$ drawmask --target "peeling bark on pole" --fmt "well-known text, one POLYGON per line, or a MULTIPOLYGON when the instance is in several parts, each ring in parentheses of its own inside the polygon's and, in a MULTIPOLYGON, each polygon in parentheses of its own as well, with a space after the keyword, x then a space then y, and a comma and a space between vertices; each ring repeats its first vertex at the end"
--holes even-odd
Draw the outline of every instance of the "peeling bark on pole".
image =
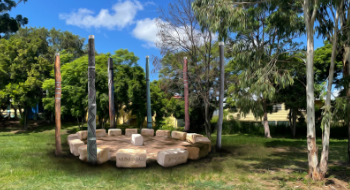
POLYGON ((184 64, 183 71, 184 87, 184 93, 185 109, 185 131, 188 132, 189 132, 190 128, 190 122, 189 113, 189 109, 188 92, 188 76, 187 61, 187 57, 184 57, 184 64))
POLYGON ((88 161, 89 163, 96 164, 97 160, 97 154, 96 133, 96 99, 95 78, 95 52, 94 35, 90 35, 89 37, 88 46, 88 106, 88 130, 87 145, 88 161))
POLYGON ((113 73, 113 60, 114 59, 110 58, 108 60, 108 74, 109 80, 108 78, 109 94, 109 108, 110 124, 110 128, 115 128, 115 117, 114 100, 114 90, 113 73))
POLYGON ((56 125, 55 132, 55 137, 56 149, 55 153, 57 157, 58 156, 62 155, 62 151, 60 134, 61 124, 61 82, 60 63, 60 58, 59 53, 56 53, 55 58, 54 70, 55 72, 55 121, 56 125))
POLYGON ((149 56, 146 56, 146 82, 147 90, 146 88, 147 92, 147 128, 152 128, 152 122, 151 107, 150 90, 150 85, 149 81, 150 83, 149 76, 149 56))
POLYGON ((217 138, 216 147, 217 151, 220 151, 221 147, 221 137, 222 133, 223 115, 223 108, 224 90, 224 82, 225 78, 224 76, 225 72, 224 63, 224 42, 219 42, 220 60, 220 86, 219 105, 219 117, 217 129, 217 138))

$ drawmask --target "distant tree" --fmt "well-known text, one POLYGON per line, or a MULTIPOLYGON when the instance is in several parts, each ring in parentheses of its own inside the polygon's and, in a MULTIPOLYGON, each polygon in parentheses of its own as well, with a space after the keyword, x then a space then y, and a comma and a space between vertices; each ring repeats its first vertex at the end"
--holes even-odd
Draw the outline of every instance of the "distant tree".
MULTIPOLYGON (((23 15, 17 15, 16 18, 10 17, 11 16, 7 13, 5 12, 10 11, 11 11, 12 8, 16 7, 19 3, 23 1, 24 3, 28 1, 26 0, 20 0, 16 5, 15 1, 11 0, 1 0, 0 3, 0 21, 1 19, 0 26, 0 34, 10 35, 9 34, 17 32, 21 26, 28 24, 28 18, 24 17, 21 16, 23 15)), ((1 35, 0 36, 1 39, 1 35)))

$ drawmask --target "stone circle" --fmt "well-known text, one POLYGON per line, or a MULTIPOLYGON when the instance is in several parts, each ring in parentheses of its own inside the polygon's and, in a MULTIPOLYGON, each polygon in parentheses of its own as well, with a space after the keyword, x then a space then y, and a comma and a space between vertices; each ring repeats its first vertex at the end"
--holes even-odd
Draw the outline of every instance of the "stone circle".
MULTIPOLYGON (((135 168, 144 167, 148 164, 156 162, 163 167, 170 167, 185 163, 189 160, 197 160, 208 155, 211 150, 211 141, 202 135, 194 133, 189 133, 178 131, 161 130, 154 131, 153 129, 142 129, 139 135, 136 128, 133 129, 126 129, 126 134, 122 135, 120 129, 109 129, 108 136, 104 129, 100 129, 96 130, 96 141, 98 152, 98 165, 108 161, 115 161, 118 168, 135 168), (143 145, 135 144, 136 140, 141 137, 142 139, 143 145)), ((75 134, 68 135, 67 139, 72 154, 79 157, 82 161, 87 162, 87 130, 83 131, 80 131, 75 134)))

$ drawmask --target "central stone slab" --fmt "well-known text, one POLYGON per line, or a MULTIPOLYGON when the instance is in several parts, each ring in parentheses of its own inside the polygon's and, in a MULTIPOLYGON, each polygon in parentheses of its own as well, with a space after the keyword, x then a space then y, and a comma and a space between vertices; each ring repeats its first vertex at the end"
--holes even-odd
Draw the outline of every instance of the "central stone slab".
POLYGON ((142 138, 141 134, 132 134, 132 144, 136 146, 142 146, 143 144, 143 136, 142 138))
POLYGON ((147 157, 146 150, 134 149, 119 149, 116 154, 116 165, 117 167, 128 168, 137 168, 146 167, 146 161, 147 157))

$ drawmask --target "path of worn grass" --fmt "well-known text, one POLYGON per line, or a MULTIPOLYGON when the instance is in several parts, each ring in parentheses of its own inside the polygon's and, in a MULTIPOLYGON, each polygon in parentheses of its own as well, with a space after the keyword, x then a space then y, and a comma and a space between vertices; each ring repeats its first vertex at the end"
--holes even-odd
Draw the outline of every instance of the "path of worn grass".
MULTIPOLYGON (((69 148, 67 144, 67 133, 76 131, 77 126, 69 125, 64 125, 61 136, 63 149, 65 156, 57 158, 54 154, 55 145, 54 126, 39 127, 32 131, 22 133, 0 132, 0 189, 101 189, 202 189, 307 189, 333 189, 344 189, 349 188, 350 166, 345 164, 347 159, 346 150, 346 140, 331 140, 330 149, 330 177, 323 182, 313 182, 305 178, 307 166, 306 141, 279 138, 267 139, 261 137, 245 135, 237 135, 223 136, 223 146, 224 152, 220 154, 212 153, 207 157, 197 161, 189 161, 185 164, 170 168, 163 168, 157 164, 148 165, 145 169, 124 169, 116 168, 115 163, 111 161, 97 166, 92 166, 81 161, 69 153, 69 148)), ((215 143, 215 136, 211 142, 215 143)), ((319 147, 322 142, 318 141, 319 147)))

